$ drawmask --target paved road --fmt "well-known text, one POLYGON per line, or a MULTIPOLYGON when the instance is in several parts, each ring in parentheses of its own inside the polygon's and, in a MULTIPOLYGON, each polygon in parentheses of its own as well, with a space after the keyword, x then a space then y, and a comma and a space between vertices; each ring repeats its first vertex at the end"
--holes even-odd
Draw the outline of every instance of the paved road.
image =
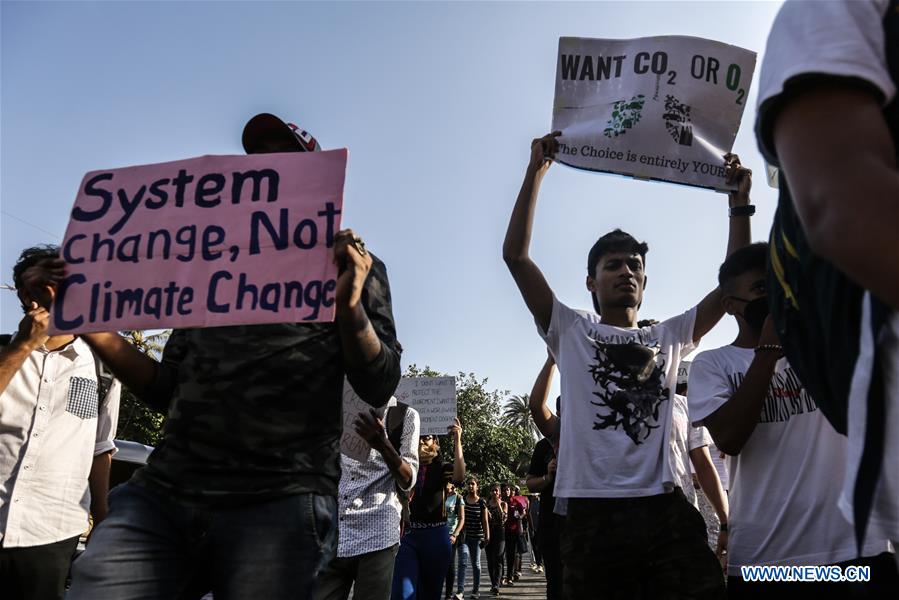
MULTIPOLYGON (((544 574, 536 574, 526 567, 520 580, 514 586, 502 587, 498 598, 505 600, 546 600, 544 574)), ((485 562, 482 568, 480 589, 482 600, 488 600, 498 597, 490 594, 490 583, 485 562)), ((469 599, 471 591, 471 574, 470 570, 467 578, 465 600, 469 599)), ((352 600, 352 594, 349 599, 352 600)))
MULTIPOLYGON (((512 586, 500 588, 499 598, 506 600, 545 600, 545 575, 541 574, 536 574, 529 568, 525 567, 522 573, 522 578, 512 586)), ((490 592, 490 583, 485 566, 482 568, 480 589, 482 600, 487 600, 494 597, 490 592)), ((466 600, 470 597, 471 587, 471 572, 469 568, 466 585, 466 600)))

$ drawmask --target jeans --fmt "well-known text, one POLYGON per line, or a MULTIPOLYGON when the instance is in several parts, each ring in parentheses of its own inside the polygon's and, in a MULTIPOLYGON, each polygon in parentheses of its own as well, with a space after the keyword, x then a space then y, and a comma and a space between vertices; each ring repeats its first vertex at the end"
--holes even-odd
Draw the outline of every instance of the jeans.
POLYGON ((451 547, 448 528, 444 526, 419 529, 413 528, 408 530, 401 540, 394 569, 392 592, 391 596, 392 600, 439 600, 451 556, 451 547))
MULTIPOLYGON (((482 540, 479 538, 466 537, 465 543, 461 550, 462 553, 472 567, 473 580, 472 589, 473 593, 479 593, 481 566, 480 558, 481 550, 480 544, 482 540)), ((457 588, 457 592, 461 594, 464 593, 465 574, 466 569, 465 561, 460 561, 457 588)))
POLYGON ((384 600, 389 598, 396 555, 398 550, 398 544, 386 548, 350 557, 334 557, 323 570, 319 577, 318 586, 315 595, 315 600, 347 600, 352 588, 354 600, 384 600))
POLYGON ((462 534, 451 547, 451 556, 447 572, 445 591, 445 598, 449 598, 452 594, 454 585, 456 581, 457 564, 460 570, 465 568, 463 562, 466 558, 461 549, 464 545, 464 534, 462 534))
POLYGON ((492 533, 487 549, 487 555, 488 571, 492 587, 499 588, 503 572, 504 555, 505 545, 504 533, 501 529, 492 533))
POLYGON ((121 600, 151 598, 197 598, 212 589, 216 600, 253 598, 310 599, 319 572, 333 554, 336 544, 336 498, 314 494, 299 494, 253 504, 233 507, 200 507, 182 504, 165 495, 132 483, 127 483, 115 488, 109 495, 109 515, 95 530, 85 552, 73 564, 73 582, 66 600, 121 600))

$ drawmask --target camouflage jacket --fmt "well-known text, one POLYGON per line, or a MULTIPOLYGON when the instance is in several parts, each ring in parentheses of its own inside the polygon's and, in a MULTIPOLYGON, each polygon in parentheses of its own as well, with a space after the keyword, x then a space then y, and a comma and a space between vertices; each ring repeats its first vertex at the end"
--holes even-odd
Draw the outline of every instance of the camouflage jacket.
POLYGON ((168 413, 162 442, 149 457, 147 466, 136 472, 131 481, 164 492, 190 504, 237 504, 308 492, 336 496, 340 474, 339 446, 342 429, 342 387, 345 374, 360 398, 375 406, 383 405, 395 390, 400 376, 399 356, 402 349, 397 341, 386 269, 382 261, 375 258, 363 292, 363 306, 382 344, 376 360, 362 368, 351 368, 344 363, 337 323, 281 324, 175 330, 167 342, 154 384, 141 399, 160 411, 168 413))

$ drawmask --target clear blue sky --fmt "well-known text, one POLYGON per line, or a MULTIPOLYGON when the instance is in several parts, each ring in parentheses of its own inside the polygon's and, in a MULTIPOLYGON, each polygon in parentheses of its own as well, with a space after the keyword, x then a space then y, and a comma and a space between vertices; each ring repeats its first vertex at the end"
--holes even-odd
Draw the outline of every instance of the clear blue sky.
MULTIPOLYGON (((3 1, 0 175, 0 282, 11 283, 11 268, 22 247, 62 240, 79 181, 88 170, 167 161, 202 154, 241 154, 240 135, 245 121, 256 112, 273 112, 310 130, 326 148, 350 148, 344 219, 388 265, 404 363, 489 377, 489 387, 527 393, 546 353, 501 257, 502 236, 527 163, 530 140, 550 128, 557 42, 560 36, 623 38, 676 34, 713 38, 761 53, 779 2, 454 3, 18 2, 3 1)), ((543 185, 531 252, 559 298, 571 306, 591 307, 584 285, 586 252, 599 235, 618 226, 649 242, 647 295, 640 316, 661 319, 684 311, 711 289, 727 243, 727 201, 724 195, 696 189, 581 172, 555 164, 543 185)), ((755 173, 754 239, 766 238, 777 194, 765 184, 764 167, 752 133, 758 66, 735 150, 755 173)), ((14 332, 22 313, 12 292, 0 291, 0 330, 14 332)), ((703 342, 702 349, 730 343, 737 329, 728 317, 703 342)))

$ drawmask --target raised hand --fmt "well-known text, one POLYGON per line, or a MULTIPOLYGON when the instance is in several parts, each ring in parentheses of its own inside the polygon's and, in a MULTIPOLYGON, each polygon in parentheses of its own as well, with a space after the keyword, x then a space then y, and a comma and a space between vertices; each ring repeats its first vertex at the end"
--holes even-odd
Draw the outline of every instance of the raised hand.
POLYGON ((335 236, 335 261, 338 267, 338 276, 336 294, 336 300, 338 307, 356 307, 360 301, 365 282, 372 265, 372 258, 366 249, 363 240, 351 229, 346 229, 338 232, 335 236))

